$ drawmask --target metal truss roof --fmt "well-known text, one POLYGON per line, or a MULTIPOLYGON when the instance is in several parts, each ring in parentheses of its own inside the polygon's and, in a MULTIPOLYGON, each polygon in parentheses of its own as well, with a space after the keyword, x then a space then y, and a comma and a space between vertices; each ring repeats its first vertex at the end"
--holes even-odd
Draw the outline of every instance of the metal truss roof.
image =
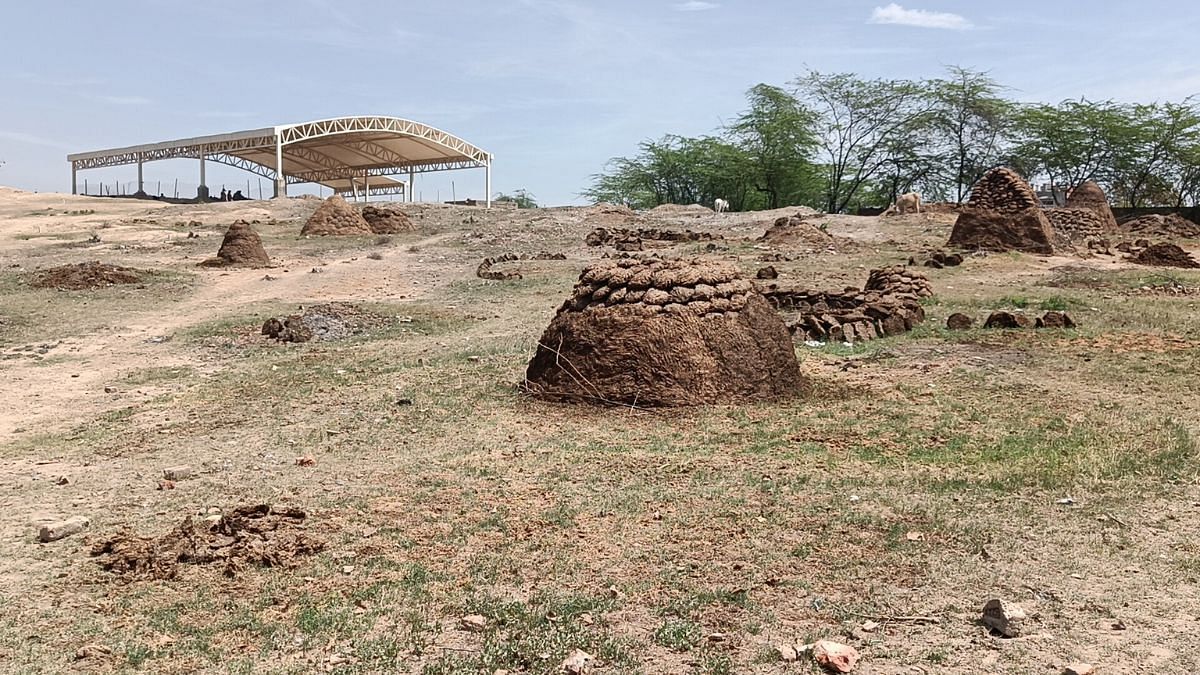
POLYGON ((337 118, 208 136, 74 154, 67 156, 74 169, 88 169, 142 163, 161 159, 198 158, 223 163, 270 178, 276 178, 277 152, 281 153, 283 175, 288 183, 319 183, 336 189, 347 186, 350 178, 482 167, 490 167, 492 156, 487 152, 446 132, 421 123, 392 117, 363 116, 337 118))

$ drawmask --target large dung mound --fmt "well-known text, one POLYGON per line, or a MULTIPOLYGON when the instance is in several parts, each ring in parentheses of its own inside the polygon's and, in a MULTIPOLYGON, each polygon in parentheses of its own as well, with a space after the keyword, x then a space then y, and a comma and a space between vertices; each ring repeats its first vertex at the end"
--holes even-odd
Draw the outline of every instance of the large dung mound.
POLYGON ((1142 216, 1127 221, 1122 225, 1123 229, 1131 233, 1149 237, 1178 238, 1200 238, 1200 226, 1178 214, 1173 213, 1164 216, 1157 214, 1142 216))
POLYGON ((261 238, 248 222, 244 220, 237 220, 229 228, 225 234, 216 258, 205 260, 199 265, 212 267, 233 266, 266 267, 270 265, 271 261, 265 250, 261 238))
POLYGON ((834 244, 833 237, 827 232, 806 221, 807 214, 801 213, 797 215, 778 217, 758 240, 769 244, 781 246, 790 246, 798 244, 824 248, 834 244))
POLYGON ((798 394, 805 389, 790 336, 782 320, 748 280, 742 280, 734 266, 704 262, 623 259, 595 264, 584 270, 571 298, 564 303, 544 333, 526 372, 525 390, 548 400, 641 406, 684 406, 752 400, 774 400, 798 394))
POLYGON ((583 224, 593 228, 619 228, 633 226, 635 227, 644 223, 644 219, 636 214, 633 210, 623 205, 615 205, 601 202, 585 211, 583 224))
POLYGON ((50 288, 64 290, 82 290, 124 284, 140 283, 141 279, 137 271, 129 268, 106 264, 96 261, 81 263, 56 267, 40 272, 30 284, 37 288, 50 288))
POLYGON ((967 207, 957 218, 948 243, 950 247, 999 251, 1021 251, 1048 255, 1055 253, 1056 245, 1069 246, 1069 242, 1055 232, 1031 187, 1015 172, 1005 167, 998 167, 987 172, 973 188, 967 207))
POLYGON ((1082 183, 1072 190, 1066 201, 1066 207, 1070 209, 1083 209, 1095 213, 1101 225, 1102 233, 1112 233, 1118 231, 1118 225, 1107 198, 1100 186, 1093 181, 1089 180, 1082 183))
POLYGON ((1177 245, 1170 243, 1155 243, 1126 258, 1130 261, 1141 265, 1186 268, 1200 268, 1200 263, 1188 253, 1177 245))
POLYGON ((689 215, 696 216, 707 215, 715 213, 713 209, 699 204, 682 205, 678 204, 661 204, 649 210, 650 214, 658 216, 676 216, 689 215))
MULTIPOLYGON (((1057 232, 1073 241, 1081 241, 1091 237, 1101 236, 1110 232, 1099 213, 1089 208, 1051 208, 1045 210, 1046 217, 1057 232)), ((1112 224, 1115 229, 1115 219, 1112 224)))
POLYGON ((237 507, 229 514, 200 519, 188 516, 175 528, 159 537, 143 537, 133 532, 123 531, 94 545, 91 554, 100 558, 99 563, 103 569, 130 579, 172 579, 178 576, 180 564, 204 565, 220 564, 226 576, 234 576, 246 565, 269 567, 287 567, 293 565, 298 557, 312 555, 324 549, 324 543, 306 532, 303 527, 307 514, 297 509, 282 509, 264 505, 237 507))
POLYGON ((331 236, 372 234, 371 227, 360 213, 348 203, 340 195, 334 194, 324 201, 312 214, 302 229, 301 234, 312 236, 331 236))
POLYGON ((376 207, 368 205, 362 209, 362 215, 372 232, 376 234, 393 234, 414 231, 415 227, 410 218, 402 212, 396 209, 376 207))

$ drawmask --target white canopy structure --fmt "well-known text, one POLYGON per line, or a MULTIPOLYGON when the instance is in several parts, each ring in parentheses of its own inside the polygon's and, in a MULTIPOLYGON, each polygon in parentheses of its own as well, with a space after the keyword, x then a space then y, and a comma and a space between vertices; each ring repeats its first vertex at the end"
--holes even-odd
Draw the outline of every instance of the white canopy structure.
POLYGON ((68 155, 72 170, 72 194, 77 192, 76 173, 81 170, 134 164, 138 165, 138 193, 143 192, 143 164, 150 161, 180 158, 199 159, 200 185, 198 197, 208 198, 204 163, 214 160, 274 180, 276 197, 286 196, 287 184, 316 183, 345 194, 404 194, 411 202, 414 173, 475 168, 485 169, 486 203, 491 206, 491 154, 444 131, 420 123, 393 117, 366 116, 337 118, 68 155), (407 181, 390 178, 407 174, 407 181))

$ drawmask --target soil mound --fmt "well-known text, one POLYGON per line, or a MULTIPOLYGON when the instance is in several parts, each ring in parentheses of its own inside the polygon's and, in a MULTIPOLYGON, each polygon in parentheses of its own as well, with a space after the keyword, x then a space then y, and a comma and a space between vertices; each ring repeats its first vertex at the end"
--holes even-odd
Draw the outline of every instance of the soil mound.
POLYGON ((81 290, 142 282, 137 270, 129 268, 106 264, 96 261, 87 262, 52 268, 41 272, 30 284, 37 288, 50 288, 62 290, 81 290))
POLYGON ((361 213, 373 234, 393 234, 414 231, 415 227, 410 218, 401 211, 389 208, 382 208, 368 205, 363 208, 361 213))
MULTIPOLYGON (((1097 237, 1105 235, 1109 231, 1100 214, 1093 210, 1081 208, 1051 208, 1045 210, 1046 217, 1057 232, 1073 242, 1085 240, 1091 237, 1097 237)), ((1115 219, 1112 226, 1115 230, 1115 219)))
POLYGON ((102 558, 98 561, 103 569, 130 579, 175 579, 181 564, 207 565, 214 564, 221 565, 226 576, 234 576, 247 565, 266 567, 287 567, 295 564, 297 558, 312 555, 324 549, 325 543, 304 531, 305 514, 302 510, 274 508, 268 505, 237 507, 230 514, 202 519, 187 517, 174 529, 159 537, 143 537, 131 531, 125 530, 93 546, 90 555, 102 558))
POLYGON ((1020 251, 1049 255, 1055 253, 1056 245, 1069 246, 1069 242, 1055 232, 1031 187, 1015 172, 1005 167, 998 167, 986 173, 974 187, 966 208, 957 218, 948 243, 950 247, 999 251, 1020 251))
POLYGON ((201 266, 212 267, 232 266, 265 267, 270 265, 271 261, 263 246, 261 238, 248 222, 244 220, 237 220, 229 228, 225 234, 216 258, 209 259, 200 263, 201 266))
POLYGON ((1124 223, 1122 227, 1125 231, 1135 234, 1152 237, 1169 238, 1200 238, 1200 226, 1178 214, 1159 215, 1155 214, 1138 217, 1124 223))
POLYGON ((301 230, 301 235, 310 236, 335 236, 373 234, 372 229, 363 216, 340 195, 334 194, 327 199, 314 211, 301 230))
POLYGON ((600 203, 586 210, 583 224, 594 228, 623 228, 643 224, 644 220, 631 209, 625 206, 605 203, 600 203))
POLYGON ((361 334, 386 322, 386 318, 348 303, 329 303, 308 308, 302 308, 300 313, 281 318, 270 318, 262 325, 261 334, 275 340, 282 342, 332 341, 346 338, 361 334))
POLYGON ((685 406, 753 400, 773 400, 800 394, 806 389, 787 327, 748 280, 741 279, 736 268, 719 263, 625 259, 594 264, 584 270, 571 298, 566 301, 548 326, 527 369, 524 389, 535 396, 549 400, 642 406, 685 406))
POLYGON ((648 213, 659 216, 669 216, 692 215, 697 216, 715 213, 713 209, 707 207, 700 204, 681 205, 677 204, 661 204, 649 210, 648 213))
POLYGON ((723 239, 723 235, 687 230, 680 231, 651 228, 641 228, 637 229, 596 227, 585 238, 585 243, 589 246, 611 245, 622 251, 633 251, 644 250, 647 241, 656 243, 658 248, 680 242, 714 241, 723 239))
POLYGON ((1117 222, 1105 194, 1098 184, 1090 180, 1082 183, 1072 190, 1066 201, 1066 208, 1071 209, 1080 209, 1094 212, 1101 224, 1101 234, 1108 234, 1118 231, 1117 222))
POLYGON ((1171 243, 1162 242, 1150 245, 1126 258, 1127 260, 1141 265, 1186 268, 1200 268, 1200 263, 1180 247, 1171 243))
POLYGON ((822 248, 826 248, 834 244, 834 239, 829 233, 804 220, 807 213, 777 218, 772 225, 758 240, 773 245, 782 246, 805 245, 822 248))

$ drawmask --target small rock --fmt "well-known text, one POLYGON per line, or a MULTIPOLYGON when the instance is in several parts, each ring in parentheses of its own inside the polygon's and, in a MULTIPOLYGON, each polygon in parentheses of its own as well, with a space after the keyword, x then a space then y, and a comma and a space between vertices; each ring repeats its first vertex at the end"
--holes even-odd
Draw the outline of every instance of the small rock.
POLYGON ((53 542, 78 533, 89 527, 90 523, 90 519, 83 516, 75 516, 62 521, 42 525, 39 529, 38 536, 38 540, 43 543, 53 542))
POLYGON ((586 671, 589 662, 594 660, 594 657, 581 649, 575 648, 561 664, 560 669, 569 675, 583 675, 586 671))
POLYGON ((165 480, 160 480, 157 486, 157 490, 161 491, 166 490, 171 490, 175 489, 176 485, 174 481, 163 479, 165 480))
POLYGON ((1007 638, 1017 637, 1021 634, 1022 624, 1027 618, 1023 609, 1016 605, 994 597, 988 601, 983 608, 982 621, 985 626, 1007 638))
POLYGON ((1072 663, 1064 668, 1062 675, 1093 675, 1095 672, 1095 668, 1091 664, 1083 663, 1072 663))
POLYGON ((104 387, 104 393, 109 394, 113 394, 118 392, 117 388, 112 386, 108 386, 104 387))
POLYGON ((872 632, 876 630, 880 627, 879 623, 872 620, 867 620, 861 625, 861 629, 865 632, 872 632))
POLYGON ((813 646, 812 652, 814 661, 828 671, 840 673, 848 673, 853 671, 860 657, 858 651, 850 646, 826 640, 819 640, 813 646))
POLYGON ((170 467, 163 470, 163 478, 170 481, 177 481, 189 478, 193 475, 193 471, 190 465, 178 465, 180 466, 170 467))
POLYGON ((111 655, 112 649, 105 645, 97 644, 89 644, 79 648, 76 652, 75 659, 82 660, 92 658, 97 658, 111 655))
POLYGON ((459 623, 461 628, 470 632, 481 632, 486 629, 487 621, 485 617, 477 614, 462 617, 459 623))
POLYGON ((963 330, 970 329, 974 323, 974 319, 966 314, 960 313, 953 313, 947 319, 947 328, 953 330, 963 330))
POLYGON ((1017 328, 1030 328, 1035 326, 1035 322, 1025 315, 1001 311, 990 314, 984 325, 984 328, 1016 329, 1017 328))
POLYGON ((755 278, 765 280, 778 278, 778 272, 774 266, 767 266, 757 270, 755 278))
POLYGON ((790 645, 776 645, 775 650, 782 662, 796 662, 799 658, 799 654, 796 648, 790 645))
POLYGON ((295 462, 297 466, 305 467, 309 466, 313 466, 315 463, 315 459, 311 456, 303 456, 296 458, 295 462))
POLYGON ((54 480, 54 484, 58 486, 65 486, 70 484, 71 482, 69 478, 65 476, 60 476, 54 480))

